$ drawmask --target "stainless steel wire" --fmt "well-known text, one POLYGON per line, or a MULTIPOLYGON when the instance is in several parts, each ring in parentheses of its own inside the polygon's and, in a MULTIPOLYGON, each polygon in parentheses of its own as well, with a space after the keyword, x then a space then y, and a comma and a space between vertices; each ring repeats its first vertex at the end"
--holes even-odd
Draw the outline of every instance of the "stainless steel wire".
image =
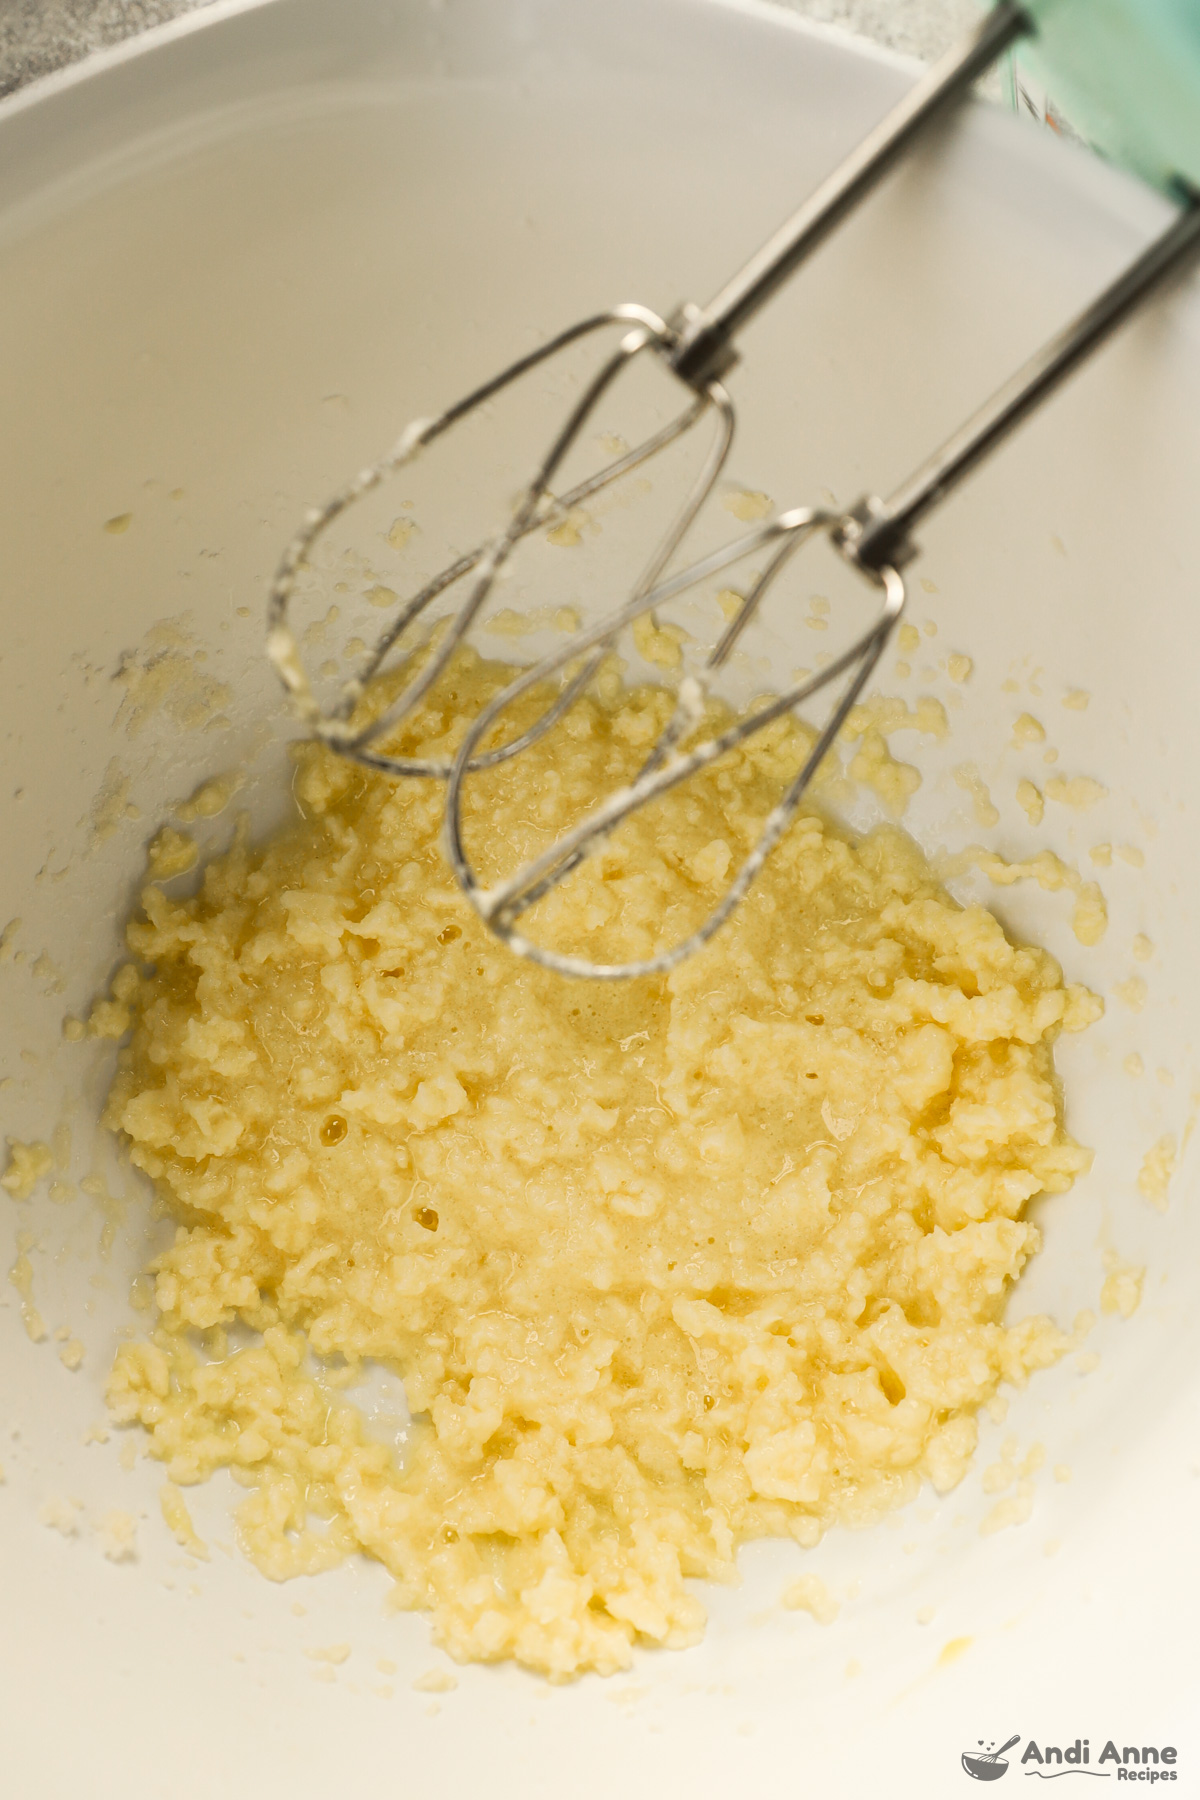
POLYGON ((764 304, 952 102, 1033 23, 1021 6, 1002 0, 941 64, 937 64, 705 308, 685 303, 669 320, 631 303, 591 315, 517 361, 435 418, 413 422, 387 453, 306 518, 281 559, 269 595, 268 652, 293 703, 317 736, 342 755, 394 776, 436 778, 446 782, 445 846, 454 874, 480 918, 516 952, 562 974, 603 980, 665 973, 705 943, 731 915, 791 821, 882 653, 905 603, 902 569, 916 553, 911 530, 1160 285, 1200 248, 1200 200, 1181 184, 1179 217, 1089 307, 1053 338, 885 502, 870 494, 844 514, 810 507, 785 511, 686 567, 672 569, 728 460, 736 416, 723 380, 738 359, 733 333, 764 304), (582 340, 611 328, 623 335, 592 375, 519 497, 502 532, 456 559, 403 603, 330 708, 323 711, 311 686, 288 615, 298 580, 317 540, 347 509, 497 395, 582 340), (697 774, 775 720, 829 689, 837 690, 803 765, 773 808, 717 906, 687 938, 639 961, 604 963, 535 943, 516 928, 520 918, 636 810, 697 774), (613 793, 534 859, 488 887, 480 880, 463 838, 464 788, 469 779, 520 754, 552 729, 584 694, 622 633, 644 616, 751 557, 768 557, 700 671, 681 678, 673 713, 633 781, 613 793), (485 606, 520 541, 659 456, 711 416, 715 428, 698 470, 627 597, 513 680, 467 726, 453 758, 392 754, 378 746, 428 696, 485 606), (688 744, 703 723, 711 685, 794 554, 819 532, 879 596, 879 606, 848 647, 823 668, 757 705, 733 725, 688 744), (553 486, 597 408, 640 357, 652 357, 682 384, 681 409, 638 444, 560 494, 553 486), (526 729, 498 743, 487 743, 516 702, 546 683, 554 695, 526 729), (405 678, 400 693, 365 722, 359 710, 394 650, 405 678), (465 595, 437 633, 424 628, 429 608, 461 582, 465 595))
MULTIPOLYGON (((518 542, 655 457, 693 428, 710 409, 716 412, 719 430, 681 507, 659 543, 638 587, 652 585, 675 551, 718 478, 733 439, 733 410, 718 382, 708 380, 669 424, 558 497, 549 490, 558 468, 610 386, 638 354, 674 342, 669 326, 646 308, 626 304, 577 323, 479 387, 434 419, 413 421, 385 456, 361 471, 321 507, 311 509, 278 565, 269 595, 268 654, 300 715, 329 746, 366 765, 394 775, 448 778, 452 764, 434 759, 390 756, 369 747, 411 713, 437 681, 490 594, 500 572, 518 542), (401 607, 329 711, 322 710, 313 691, 288 617, 296 583, 317 541, 346 510, 408 464, 447 430, 479 409, 505 389, 576 342, 605 327, 636 324, 590 382, 521 496, 503 533, 453 561, 401 607), (472 573, 475 581, 436 648, 388 707, 365 725, 354 725, 353 715, 392 649, 441 595, 472 573)), ((489 753, 480 766, 491 766, 525 749, 566 710, 594 673, 594 664, 579 671, 541 720, 518 740, 489 753)), ((425 646, 411 646, 409 659, 425 646)))

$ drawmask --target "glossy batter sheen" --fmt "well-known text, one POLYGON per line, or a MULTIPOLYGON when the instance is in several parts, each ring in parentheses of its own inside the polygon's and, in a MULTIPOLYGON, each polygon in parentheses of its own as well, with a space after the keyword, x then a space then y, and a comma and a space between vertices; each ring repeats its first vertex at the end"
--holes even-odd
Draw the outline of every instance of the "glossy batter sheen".
MULTIPOLYGON (((948 1490, 971 1458, 979 1404, 1061 1353, 1066 1341, 1044 1317, 1001 1323, 1009 1288, 1039 1240, 1023 1213, 1032 1195, 1064 1190, 1089 1159, 1064 1133, 1050 1050, 1057 1031, 1087 1024, 1097 1007, 1041 950, 1013 947, 989 912, 952 903, 904 836, 886 828, 855 844, 812 813, 792 831, 730 926, 668 978, 616 985, 570 981, 514 960, 475 920, 451 882, 438 847, 441 789, 373 777, 306 746, 295 779, 305 820, 258 850, 239 841, 183 903, 151 885, 99 1029, 131 1027, 107 1113, 180 1222, 175 1243, 156 1263, 159 1323, 151 1339, 120 1349, 109 1392, 118 1417, 145 1425, 173 1483, 186 1486, 228 1465, 249 1490, 238 1517, 244 1549, 274 1579, 324 1568, 361 1549, 391 1571, 399 1605, 429 1610, 436 1639, 458 1659, 512 1658, 555 1677, 626 1667, 635 1642, 687 1646, 703 1632, 704 1606, 685 1576, 728 1577, 740 1541, 779 1534, 811 1547, 830 1524, 869 1522, 913 1496, 923 1480, 948 1490), (401 1465, 335 1388, 365 1358, 401 1374, 417 1421, 401 1465), (252 1347, 232 1349, 223 1334, 235 1322, 252 1329, 252 1347)), ((572 948, 638 953, 712 904, 806 740, 783 725, 625 831, 542 907, 535 928, 572 948)), ((476 794, 470 828, 518 853, 537 846, 549 824, 636 766, 667 702, 647 689, 583 708, 551 759, 507 765, 476 794)), ((464 661, 455 692, 472 710, 497 673, 464 661)), ((451 709, 416 722, 425 740, 454 729, 451 709)))

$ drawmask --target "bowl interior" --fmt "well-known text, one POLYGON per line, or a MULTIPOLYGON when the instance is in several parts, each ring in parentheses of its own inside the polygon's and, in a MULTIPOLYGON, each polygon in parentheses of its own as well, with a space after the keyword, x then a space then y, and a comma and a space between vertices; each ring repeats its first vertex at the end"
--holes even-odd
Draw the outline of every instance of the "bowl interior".
MULTIPOLYGON (((260 829, 287 810, 285 723, 262 651, 265 581, 299 515, 397 434, 557 326, 616 300, 702 300, 906 86, 911 72, 763 8, 667 0, 578 4, 469 0, 450 8, 277 0, 177 34, 0 111, 0 335, 6 343, 0 533, 6 552, 0 925, 15 918, 0 965, 0 1126, 14 1139, 54 1139, 66 1182, 100 1169, 119 1201, 36 1199, 0 1214, 6 1268, 29 1232, 37 1307, 86 1346, 78 1373, 26 1336, 11 1287, 0 1311, 1 1538, 11 1710, 16 1789, 197 1796, 218 1781, 315 1796, 352 1763, 359 1777, 404 1765, 422 1793, 460 1795, 468 1781, 574 1793, 720 1791, 742 1775, 825 1774, 847 1796, 878 1791, 848 1746, 885 1719, 902 1793, 926 1793, 978 1738, 1013 1723, 1062 1735, 1073 1706, 1097 1721, 1119 1686, 1097 1631, 1152 1636, 1159 1653, 1120 1671, 1120 1701, 1150 1742, 1183 1719, 1182 1595, 1189 1462, 1196 1463, 1197 1225, 1185 1148, 1164 1215, 1137 1192, 1142 1157, 1166 1133, 1185 1145, 1194 1110, 1199 767, 1191 758, 1195 586, 1182 537, 1197 482, 1200 304, 1194 284, 1159 301, 926 528, 908 613, 922 635, 906 678, 890 654, 877 686, 944 700, 951 737, 907 751, 926 776, 905 823, 931 852, 983 841, 1014 859, 1049 847, 1105 890, 1110 926, 1093 949, 1072 936, 1068 894, 961 883, 1107 999, 1105 1019, 1058 1054, 1073 1134, 1097 1150, 1094 1172, 1042 1211, 1047 1245, 1013 1299, 1013 1313, 1096 1309, 1108 1251, 1147 1270, 1140 1311, 1098 1322, 1090 1373, 1070 1359, 1012 1397, 961 1489, 861 1536, 833 1535, 808 1560, 845 1602, 830 1628, 778 1606, 800 1552, 762 1544, 743 1554, 744 1586, 712 1594, 710 1635, 694 1652, 641 1657, 632 1680, 546 1693, 512 1670, 469 1668, 439 1704, 410 1684, 436 1661, 422 1617, 383 1613, 384 1579, 369 1566, 275 1590, 240 1561, 219 1482, 189 1497, 214 1561, 189 1567, 159 1519, 160 1471, 111 1442, 84 1444, 154 1225, 142 1189, 108 1162, 94 1124, 112 1062, 61 1037, 112 968, 150 834, 207 775, 246 766, 245 804, 260 829), (983 1471, 1008 1435, 1047 1451, 1028 1525, 983 1537, 983 1471), (1036 830, 1016 803, 1017 780, 1090 776, 1108 791, 1084 811, 1053 804, 1036 830), (137 1562, 106 1562, 92 1529, 110 1508, 141 1517, 137 1562), (354 1647, 336 1682, 315 1684, 309 1650, 341 1640, 354 1647), (956 771, 972 763, 999 817, 984 829, 956 771), (50 1688, 70 1699, 73 1734, 45 1736, 50 1688), (1023 712, 1045 724, 1045 743, 1013 744, 1023 712), (66 1540, 42 1521, 63 1503, 79 1502, 66 1540), (947 673, 954 654, 974 661, 965 685, 947 673)), ((730 479, 783 505, 887 489, 1163 222, 1164 204, 1115 174, 999 115, 975 108, 918 155, 747 332, 733 384, 741 421, 730 479)), ((504 451, 478 452, 499 484, 520 477, 538 410, 575 392, 570 370, 543 383, 504 451)), ((743 668, 748 688, 806 643, 781 609, 743 668)), ((434 470, 428 508, 457 499, 434 470)), ((224 840, 228 813, 201 828, 205 843, 224 840)))

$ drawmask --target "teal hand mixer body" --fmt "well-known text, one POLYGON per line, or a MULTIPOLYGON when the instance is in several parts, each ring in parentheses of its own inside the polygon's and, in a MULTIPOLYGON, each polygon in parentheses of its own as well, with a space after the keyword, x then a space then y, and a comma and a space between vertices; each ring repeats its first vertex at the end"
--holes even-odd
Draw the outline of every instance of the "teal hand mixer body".
POLYGON ((686 303, 667 318, 642 305, 618 305, 577 322, 433 419, 414 421, 390 450, 307 517, 279 563, 269 599, 268 651, 300 715, 331 749, 379 771, 445 783, 444 847, 461 887, 486 924, 518 953, 571 976, 613 978, 664 973, 702 945, 729 917, 784 832, 877 663, 905 603, 904 571, 917 553, 913 532, 920 522, 1170 275, 1200 251, 1200 0, 1000 0, 971 34, 928 73, 705 307, 686 303), (687 538, 727 462, 736 419, 726 383, 738 360, 736 334, 912 146, 996 59, 1013 52, 1035 59, 1099 147, 1177 201, 1177 217, 1114 282, 1036 354, 888 498, 867 495, 850 509, 799 507, 778 513, 709 555, 686 561, 687 538), (317 703, 288 617, 297 579, 317 538, 345 511, 459 422, 570 346, 616 332, 501 529, 402 601, 356 672, 326 710, 317 703), (517 929, 522 916, 635 810, 684 782, 784 714, 802 708, 822 693, 830 705, 803 765, 782 793, 721 899, 697 930, 636 962, 606 963, 536 942, 517 929), (689 489, 631 590, 553 653, 519 674, 466 727, 452 758, 390 753, 385 741, 433 688, 494 595, 497 581, 523 539, 630 475, 688 432, 712 431, 689 489), (604 796, 541 854, 488 886, 479 879, 464 839, 462 795, 474 775, 513 758, 565 720, 620 640, 646 613, 741 566, 754 570, 727 625, 699 668, 680 677, 672 715, 632 782, 604 796), (708 689, 758 614, 768 591, 800 547, 820 533, 879 598, 868 624, 845 651, 719 730, 709 725, 708 689), (556 484, 568 455, 635 360, 654 357, 681 386, 681 408, 664 426, 565 490, 556 484), (505 736, 505 714, 531 691, 554 694, 530 727, 505 736), (383 710, 360 706, 373 678, 397 665, 401 689, 383 710))

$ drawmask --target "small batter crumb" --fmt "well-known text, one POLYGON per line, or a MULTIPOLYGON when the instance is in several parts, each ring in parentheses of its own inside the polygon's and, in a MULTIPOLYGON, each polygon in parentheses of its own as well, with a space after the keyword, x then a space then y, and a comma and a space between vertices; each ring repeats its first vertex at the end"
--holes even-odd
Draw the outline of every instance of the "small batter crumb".
POLYGON ((1135 936, 1132 946, 1132 952, 1136 961, 1147 962, 1153 957, 1153 944, 1147 936, 1139 933, 1135 936))
POLYGON ((588 515, 581 509, 573 507, 562 521, 546 532, 546 541, 555 547, 572 548, 580 546, 583 541, 583 532, 589 522, 588 515))
POLYGON ((566 635, 578 631, 582 623, 582 617, 577 608, 570 606, 547 606, 522 612, 507 607, 488 617, 487 628, 490 635, 518 639, 548 628, 566 635))
POLYGON ((802 1610, 808 1612, 818 1624, 827 1625, 835 1621, 840 1609, 839 1604, 830 1593, 824 1581, 816 1574, 806 1574, 794 1581, 785 1591, 782 1597, 782 1605, 791 1610, 802 1610))
POLYGON ((1107 843, 1100 843, 1092 847, 1089 852, 1089 856, 1092 862, 1098 866, 1105 867, 1111 866, 1113 857, 1112 846, 1107 843))
POLYGON ((1107 907, 1100 889, 1093 883, 1086 883, 1078 892, 1072 928, 1078 941, 1085 946, 1094 945, 1100 941, 1106 932, 1108 920, 1107 907))
POLYGON ((85 1347, 79 1339, 70 1337, 62 1346, 59 1352, 59 1358, 64 1367, 71 1371, 77 1371, 82 1365, 85 1354, 85 1347))
POLYGON ((1140 869, 1144 867, 1145 859, 1143 851, 1135 845, 1127 844, 1116 845, 1115 854, 1129 866, 1140 869))
POLYGON ((1086 690, 1074 689, 1069 691, 1063 696, 1062 704, 1065 708, 1075 711, 1085 711, 1090 703, 1090 695, 1086 690))
POLYGON ((736 490, 722 495, 722 506, 741 522, 754 522, 767 518, 773 510, 773 502, 767 494, 759 491, 736 490))
POLYGON ((194 839, 169 827, 163 827, 148 846, 148 867, 151 878, 158 881, 169 880, 192 869, 198 860, 199 850, 194 839))
POLYGON ((1015 1493, 997 1502, 982 1521, 979 1527, 980 1535, 985 1536, 1025 1523, 1031 1517, 1035 1490, 1032 1480, 1026 1478, 1018 1481, 1015 1493))
POLYGON ((1016 1466, 1008 1459, 1003 1459, 984 1469, 981 1482, 983 1492, 989 1494, 1002 1492, 1017 1480, 1016 1466))
POLYGON ((955 783, 970 795, 975 823, 982 828, 991 828, 998 824, 1000 815, 992 801, 987 787, 974 763, 964 763, 954 770, 955 783))
POLYGON ((1045 783, 1045 795, 1049 799, 1080 811, 1097 803, 1107 795, 1108 790, 1100 783, 1089 777, 1081 776, 1068 779, 1061 776, 1051 776, 1045 783))
POLYGON ((964 684, 970 679, 974 669, 973 659, 964 654, 953 654, 947 659, 947 674, 952 681, 958 684, 964 684))
POLYGON ((1144 1009, 1147 997, 1147 984, 1141 976, 1132 976, 1122 982, 1114 984, 1113 993, 1131 1010, 1138 1013, 1144 1009))
POLYGON ((28 1253, 29 1238, 27 1234, 22 1234, 18 1239, 18 1254, 9 1272, 9 1280, 21 1299, 21 1316, 27 1335, 33 1343, 43 1342, 47 1335, 47 1327, 33 1300, 33 1269, 28 1253))
POLYGON ((732 851, 724 839, 715 839, 690 859, 689 867, 697 880, 705 885, 712 885, 721 883, 727 874, 732 861, 732 851))
POLYGON ((912 730, 942 742, 949 734, 949 721, 944 705, 935 696, 921 695, 913 708, 899 697, 876 696, 852 708, 843 727, 843 737, 851 742, 873 728, 887 737, 901 730, 912 730))
POLYGON ((209 1557, 208 1547, 197 1533, 182 1493, 174 1483, 166 1482, 161 1486, 159 1497, 163 1519, 179 1545, 195 1558, 207 1561, 209 1557))
MULTIPOLYGON (((1008 885, 1025 880, 1034 880, 1046 891, 1070 890, 1077 900, 1071 926, 1078 941, 1086 946, 1096 945, 1106 933, 1108 921, 1107 906, 1099 886, 1093 882, 1086 882, 1078 872, 1051 851, 1045 850, 1022 862, 1010 862, 993 851, 974 844, 963 853, 963 861, 976 867, 997 885, 1008 885)), ((1100 1011, 1089 1011, 1088 1023, 1103 1010, 1102 1003, 1090 995, 1089 999, 1100 1011)))
POLYGON ((905 621, 897 629, 897 645, 900 652, 905 655, 910 657, 916 653, 920 647, 920 635, 916 626, 905 621))
POLYGON ((38 1183, 53 1172, 54 1158, 49 1145, 41 1140, 27 1143, 8 1138, 8 1162, 4 1172, 0 1177, 0 1184, 14 1200, 24 1201, 29 1199, 38 1183))
POLYGON ((1177 1143, 1174 1134, 1163 1134, 1145 1154, 1137 1180, 1138 1192, 1158 1210, 1165 1213, 1168 1207, 1170 1183, 1174 1172, 1177 1153, 1177 1143))
POLYGON ((1073 1472, 1069 1465, 1060 1463, 1055 1465, 1053 1473, 1055 1482, 1059 1484, 1067 1484, 1072 1480, 1073 1472))
POLYGON ((1136 1052, 1131 1052, 1124 1060, 1123 1066, 1127 1074, 1136 1079, 1144 1075, 1144 1063, 1142 1057, 1136 1052))
POLYGON ((1031 824, 1036 827, 1042 823, 1044 812, 1044 802, 1042 794, 1033 782, 1027 779, 1022 779, 1018 783, 1016 790, 1017 803, 1026 814, 1031 824))
POLYGON ((412 1686, 417 1691, 431 1693, 447 1693, 455 1690, 458 1685, 457 1678, 447 1670, 435 1668, 424 1673, 413 1681, 412 1686))
POLYGON ((920 772, 913 766, 893 758, 886 738, 899 730, 914 730, 941 740, 949 733, 949 723, 944 706, 933 696, 922 696, 912 709, 902 699, 875 697, 852 708, 841 733, 847 742, 859 741, 859 747, 848 768, 851 778, 878 793, 895 817, 901 816, 921 782, 920 772))
POLYGON ((120 1039, 130 1027, 131 1015, 127 1007, 117 1001, 100 999, 93 1007, 89 1016, 88 1027, 90 1035, 99 1038, 120 1039))
POLYGON ((120 1509, 113 1509, 104 1514, 97 1529, 97 1538, 104 1557, 115 1563, 134 1562, 137 1557, 136 1537, 137 1521, 131 1513, 120 1509))
POLYGON ((56 1531, 66 1538, 78 1536, 80 1514, 82 1510, 79 1502, 58 1497, 54 1497, 46 1500, 39 1509, 38 1519, 45 1526, 56 1531))
POLYGON ((218 816, 244 785, 245 775, 239 771, 231 771, 221 775, 208 779, 189 798, 176 809, 176 817, 185 824, 218 816))
POLYGON ((339 1642, 328 1646, 307 1648, 304 1654, 311 1659, 327 1665, 343 1665, 352 1654, 352 1646, 346 1642, 339 1642))
POLYGON ((1024 711, 1014 723, 1012 741, 1015 746, 1020 747, 1026 744, 1044 742, 1046 735, 1044 726, 1032 715, 1024 711))
POLYGON ((682 664, 682 646, 688 634, 678 625, 658 622, 651 614, 645 614, 633 624, 632 635, 635 647, 646 662, 669 671, 678 670, 682 664))
POLYGON ((849 764, 849 773, 852 779, 876 792, 895 818, 902 816, 912 796, 921 784, 921 775, 916 766, 894 759, 884 736, 877 730, 870 728, 862 733, 858 749, 849 764))
POLYGON ((1112 1250, 1105 1253, 1104 1262, 1108 1272, 1102 1287, 1100 1303, 1102 1312, 1109 1314, 1118 1313, 1124 1320, 1131 1317, 1140 1305, 1145 1274, 1145 1268, 1126 1263, 1112 1250))
POLYGON ((39 955, 32 965, 31 971, 35 978, 49 983, 49 992, 61 992, 63 985, 61 971, 44 950, 39 955))

